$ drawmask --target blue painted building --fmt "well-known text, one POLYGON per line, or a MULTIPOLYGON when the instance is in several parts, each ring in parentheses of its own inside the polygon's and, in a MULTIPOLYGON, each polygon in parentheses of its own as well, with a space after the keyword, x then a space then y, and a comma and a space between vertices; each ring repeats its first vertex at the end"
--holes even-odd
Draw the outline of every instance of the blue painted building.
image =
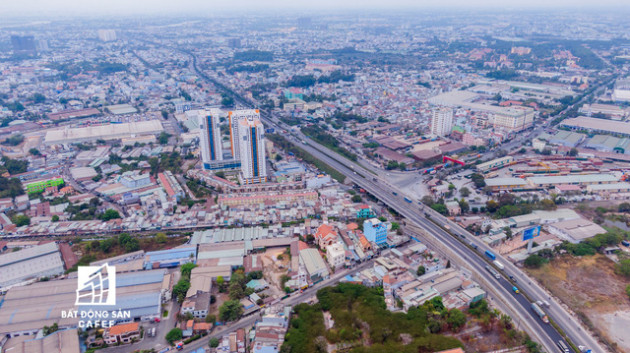
POLYGON ((386 243, 387 237, 387 225, 376 218, 372 218, 365 221, 363 225, 363 232, 367 240, 374 243, 378 244, 378 245, 386 243))
POLYGON ((359 210, 357 212, 357 218, 367 218, 374 217, 374 215, 371 209, 368 205, 364 204, 359 206, 359 210))
POLYGON ((158 268, 165 268, 176 267, 186 263, 196 262, 197 252, 196 244, 191 246, 183 246, 165 250, 148 252, 146 253, 144 265, 145 269, 158 268))

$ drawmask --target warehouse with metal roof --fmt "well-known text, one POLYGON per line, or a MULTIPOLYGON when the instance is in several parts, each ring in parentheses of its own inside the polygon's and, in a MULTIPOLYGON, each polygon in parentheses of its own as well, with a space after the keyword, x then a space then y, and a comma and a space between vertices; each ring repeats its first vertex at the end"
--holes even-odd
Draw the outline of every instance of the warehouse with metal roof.
POLYGON ((532 187, 548 187, 562 184, 571 185, 587 185, 600 184, 615 183, 619 181, 619 178, 610 174, 586 174, 582 175, 563 175, 553 176, 531 177, 527 179, 529 183, 532 187))
MULTIPOLYGON (((27 286, 17 287, 9 289, 0 308, 0 334, 34 334, 45 325, 49 326, 56 322, 61 328, 68 327, 76 327, 79 319, 73 318, 62 318, 61 312, 69 309, 76 308, 75 304, 77 284, 77 277, 36 283, 27 286)), ((128 273, 118 273, 116 280, 116 306, 96 306, 94 310, 130 310, 132 319, 148 320, 161 316, 161 293, 169 288, 163 288, 166 270, 161 270, 143 271, 128 273)), ((80 306, 80 310, 89 310, 90 306, 80 306)))
POLYGON ((56 276, 64 273, 64 265, 60 251, 57 243, 51 242, 42 245, 38 245, 15 252, 7 253, 0 256, 0 289, 1 289, 32 279, 56 276))
POLYGON ((57 129, 52 129, 47 131, 45 137, 45 144, 49 145, 58 144, 74 143, 92 141, 100 139, 107 140, 119 139, 139 135, 143 135, 158 134, 165 130, 159 120, 147 120, 134 122, 115 124, 109 124, 93 126, 72 128, 68 127, 57 129))

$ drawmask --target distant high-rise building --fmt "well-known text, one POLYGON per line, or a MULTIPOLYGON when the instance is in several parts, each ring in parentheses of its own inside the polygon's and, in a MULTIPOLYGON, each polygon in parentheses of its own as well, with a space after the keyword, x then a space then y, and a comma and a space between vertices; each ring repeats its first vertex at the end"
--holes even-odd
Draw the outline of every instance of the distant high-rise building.
POLYGON ((100 40, 106 42, 113 41, 117 40, 116 31, 112 29, 99 29, 98 32, 98 37, 100 40))
POLYGON ((200 146, 203 164, 206 169, 210 169, 208 166, 214 161, 223 161, 223 156, 222 139, 219 124, 220 115, 218 110, 200 110, 195 111, 198 120, 200 132, 200 146))
POLYGON ((241 48, 241 39, 239 38, 229 38, 228 41, 228 46, 232 48, 241 48))
POLYGON ((14 54, 27 53, 36 53, 36 42, 33 35, 25 36, 12 35, 11 37, 11 41, 13 48, 14 54))
POLYGON ((312 24, 312 19, 309 17, 301 17, 297 19, 297 24, 300 29, 307 29, 311 28, 312 24))
POLYGON ((259 110, 248 109, 250 110, 237 110, 228 112, 228 121, 230 129, 230 141, 232 157, 236 160, 240 160, 239 129, 239 121, 243 119, 248 120, 254 119, 255 120, 260 120, 260 114, 259 110))
POLYGON ((432 114, 431 127, 431 132, 433 135, 443 137, 449 135, 452 129, 453 125, 453 110, 449 108, 443 107, 433 108, 432 114))
POLYGON ((267 176, 265 152, 264 127, 260 120, 258 111, 256 110, 256 115, 248 115, 238 119, 238 148, 240 156, 241 166, 241 172, 240 176, 241 182, 246 184, 263 183, 267 181, 267 176))

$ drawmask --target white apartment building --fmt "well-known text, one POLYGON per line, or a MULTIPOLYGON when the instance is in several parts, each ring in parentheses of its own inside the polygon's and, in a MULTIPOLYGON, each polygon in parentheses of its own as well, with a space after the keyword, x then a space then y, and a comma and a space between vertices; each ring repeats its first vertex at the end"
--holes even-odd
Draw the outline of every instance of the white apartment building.
POLYGON ((230 130, 230 140, 232 156, 235 160, 239 161, 241 157, 240 146, 240 140, 239 135, 240 131, 239 126, 239 122, 242 120, 260 120, 260 113, 258 109, 251 109, 247 110, 237 110, 228 112, 228 119, 230 130))
POLYGON ((214 161, 219 161, 223 160, 222 136, 219 125, 220 113, 218 110, 197 110, 192 114, 195 114, 198 120, 200 132, 200 146, 202 159, 204 166, 214 161))
POLYGON ((326 247, 326 257, 330 267, 334 269, 338 269, 344 266, 345 262, 345 248, 341 242, 336 242, 326 247))
POLYGON ((241 164, 241 172, 239 177, 242 184, 246 184, 263 183, 267 181, 267 175, 265 153, 264 127, 259 117, 259 113, 256 113, 257 116, 242 117, 238 119, 238 148, 241 164))
POLYGON ((442 137, 449 135, 452 129, 453 125, 453 111, 451 108, 443 107, 433 108, 432 114, 431 127, 431 134, 442 137))

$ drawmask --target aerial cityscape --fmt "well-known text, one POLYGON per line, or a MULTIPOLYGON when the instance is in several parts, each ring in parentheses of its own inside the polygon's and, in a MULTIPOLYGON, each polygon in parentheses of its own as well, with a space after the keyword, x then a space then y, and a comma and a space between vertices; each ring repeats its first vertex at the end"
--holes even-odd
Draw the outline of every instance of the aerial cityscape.
POLYGON ((0 353, 159 353, 168 352, 219 353, 453 353, 630 352, 630 21, 630 5, 612 0, 572 4, 516 1, 510 9, 493 0, 479 0, 479 6, 452 0, 426 7, 406 1, 304 4, 281 0, 224 2, 185 0, 176 6, 166 0, 125 2, 28 1, 0 5, 0 353))

